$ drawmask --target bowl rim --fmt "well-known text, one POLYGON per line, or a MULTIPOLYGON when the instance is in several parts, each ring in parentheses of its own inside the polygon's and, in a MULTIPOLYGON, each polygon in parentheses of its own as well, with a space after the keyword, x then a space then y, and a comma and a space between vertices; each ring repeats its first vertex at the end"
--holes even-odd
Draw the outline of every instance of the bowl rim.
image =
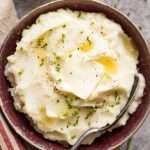
MULTIPOLYGON (((114 11, 125 18, 128 22, 129 23, 133 26, 136 31, 137 32, 138 32, 141 39, 145 45, 148 50, 149 48, 147 39, 146 41, 143 34, 134 22, 125 14, 116 8, 109 5, 104 2, 97 0, 83 0, 81 1, 88 2, 97 3, 97 5, 101 5, 102 6, 107 7, 113 11, 114 11)), ((24 20, 30 16, 36 11, 37 11, 54 3, 57 3, 67 1, 73 1, 71 0, 53 0, 49 2, 48 2, 37 7, 33 9, 26 14, 22 17, 21 18, 11 30, 4 40, 0 48, 0 57, 2 52, 1 50, 7 43, 7 41, 12 34, 13 32, 20 23, 24 20)), ((34 146, 34 147, 42 150, 43 149, 42 146, 38 145, 37 145, 26 136, 22 134, 20 130, 12 123, 4 108, 3 109, 3 104, 0 99, 0 107, 2 111, 3 114, 13 130, 22 138, 28 143, 34 146)), ((136 133, 136 132, 142 125, 150 113, 150 106, 149 106, 146 112, 143 117, 140 121, 140 123, 136 126, 132 132, 122 140, 118 142, 118 143, 111 147, 110 146, 110 150, 112 150, 119 146, 125 142, 132 136, 136 133)), ((150 51, 148 51, 148 52, 150 56, 150 51)), ((39 16, 43 14, 41 13, 41 14, 39 16)), ((61 9, 60 7, 59 9, 61 9)), ((42 13, 44 14, 46 13, 42 13)), ((62 8, 63 10, 63 7, 62 8)), ((51 10, 50 11, 51 13, 51 10)))

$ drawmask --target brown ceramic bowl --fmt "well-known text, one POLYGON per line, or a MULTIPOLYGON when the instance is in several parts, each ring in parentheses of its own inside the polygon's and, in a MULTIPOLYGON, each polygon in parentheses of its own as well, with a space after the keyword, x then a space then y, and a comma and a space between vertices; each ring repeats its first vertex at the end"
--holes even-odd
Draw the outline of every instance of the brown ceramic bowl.
POLYGON ((85 146, 81 146, 78 150, 96 150, 100 149, 102 150, 113 149, 125 142, 128 138, 132 136, 135 132, 142 124, 147 116, 150 109, 150 55, 146 43, 138 29, 135 26, 129 19, 118 11, 104 4, 97 1, 85 0, 58 0, 49 3, 38 8, 33 11, 27 15, 15 26, 6 39, 1 48, 0 53, 0 94, 2 110, 10 124, 19 135, 27 141, 36 147, 40 149, 51 150, 49 149, 58 150, 64 150, 68 148, 66 148, 56 142, 53 142, 49 140, 44 139, 42 135, 38 133, 33 129, 28 121, 23 114, 16 111, 13 106, 13 100, 8 91, 9 86, 10 86, 8 82, 4 76, 4 68, 7 62, 6 58, 15 52, 16 43, 21 37, 22 30, 28 26, 34 23, 35 19, 40 15, 47 12, 55 10, 59 8, 69 8, 75 10, 80 10, 94 12, 101 12, 107 15, 107 17, 113 20, 122 25, 125 32, 131 37, 132 37, 139 50, 139 69, 143 74, 146 80, 146 86, 144 94, 141 105, 139 106, 137 110, 130 118, 125 126, 116 129, 111 133, 107 133, 96 139, 93 144, 85 146))

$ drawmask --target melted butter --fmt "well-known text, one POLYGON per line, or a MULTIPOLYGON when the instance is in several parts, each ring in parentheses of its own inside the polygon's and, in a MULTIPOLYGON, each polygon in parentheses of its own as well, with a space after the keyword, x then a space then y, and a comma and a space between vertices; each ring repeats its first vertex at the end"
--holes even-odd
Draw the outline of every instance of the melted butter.
POLYGON ((40 66, 46 65, 48 62, 48 52, 47 54, 46 50, 44 50, 41 48, 36 48, 35 50, 34 48, 35 55, 36 55, 40 66))
POLYGON ((111 74, 112 74, 116 73, 118 68, 116 59, 113 58, 109 56, 101 56, 97 58, 96 61, 97 62, 103 65, 106 73, 111 74))
POLYGON ((41 48, 36 48, 38 49, 34 49, 34 51, 37 56, 41 58, 43 58, 47 57, 47 52, 41 48))
POLYGON ((33 42, 31 46, 32 46, 33 50, 33 51, 35 54, 38 60, 40 66, 46 65, 48 62, 48 58, 47 60, 48 54, 48 53, 46 49, 47 47, 48 37, 50 36, 51 32, 52 31, 49 31, 47 32, 40 37, 34 42, 33 42))
POLYGON ((41 121, 45 123, 45 125, 48 124, 53 124, 54 123, 56 119, 51 117, 47 116, 46 111, 44 107, 41 107, 40 109, 41 121))
POLYGON ((113 80, 112 79, 106 72, 103 77, 103 81, 106 82, 113 80))
POLYGON ((79 48, 81 50, 79 51, 85 52, 89 52, 93 47, 93 43, 88 37, 87 40, 83 43, 81 44, 79 48))

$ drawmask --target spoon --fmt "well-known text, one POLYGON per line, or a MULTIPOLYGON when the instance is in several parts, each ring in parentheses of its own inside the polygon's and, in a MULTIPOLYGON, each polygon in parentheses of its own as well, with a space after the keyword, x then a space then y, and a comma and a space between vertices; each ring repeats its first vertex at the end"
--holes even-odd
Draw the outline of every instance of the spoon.
POLYGON ((111 124, 101 128, 95 127, 90 128, 83 133, 72 147, 70 150, 77 150, 78 146, 79 147, 83 140, 85 140, 90 134, 95 133, 100 133, 100 135, 101 135, 107 131, 108 130, 114 127, 115 127, 116 124, 122 117, 126 112, 127 110, 134 100, 134 97, 138 86, 139 78, 136 74, 134 77, 134 80, 130 94, 128 98, 128 100, 124 107, 123 107, 121 111, 118 115, 116 120, 111 124))

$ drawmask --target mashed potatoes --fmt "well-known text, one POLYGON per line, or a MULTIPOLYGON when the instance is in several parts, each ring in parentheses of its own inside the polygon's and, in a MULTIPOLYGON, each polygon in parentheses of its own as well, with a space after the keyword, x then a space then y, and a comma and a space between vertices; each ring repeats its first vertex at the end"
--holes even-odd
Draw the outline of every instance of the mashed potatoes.
MULTIPOLYGON (((145 84, 143 76, 139 73, 137 68, 138 58, 138 51, 130 38, 125 34, 120 25, 110 20, 100 13, 92 13, 77 11, 66 10, 60 9, 60 10, 41 15, 32 26, 24 30, 21 39, 17 44, 16 53, 8 57, 8 62, 5 69, 5 74, 12 86, 10 89, 11 94, 14 99, 15 108, 19 111, 25 113, 32 121, 34 127, 48 139, 60 141, 65 141, 70 144, 74 144, 81 134, 90 127, 103 127, 107 124, 111 124, 125 104, 128 98, 133 82, 135 73, 139 76, 140 80, 139 86, 136 95, 135 100, 126 114, 119 122, 117 126, 125 125, 129 115, 135 111, 140 102, 140 97, 142 97, 145 84)), ((94 140, 95 135, 85 142, 90 143, 94 140)))

